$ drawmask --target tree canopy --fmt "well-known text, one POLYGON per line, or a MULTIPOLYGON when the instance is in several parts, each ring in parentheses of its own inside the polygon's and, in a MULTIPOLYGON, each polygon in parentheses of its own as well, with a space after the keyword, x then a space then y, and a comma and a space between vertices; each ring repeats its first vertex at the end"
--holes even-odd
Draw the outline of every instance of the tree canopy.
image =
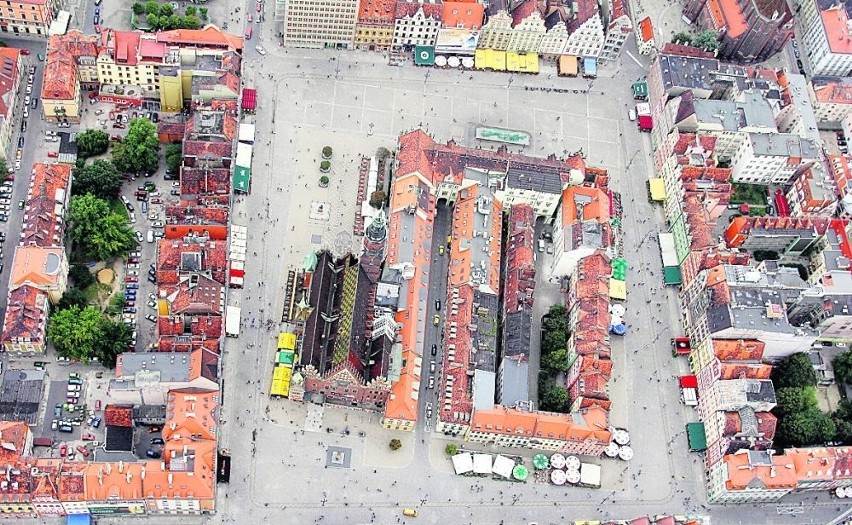
POLYGON ((689 33, 684 31, 677 32, 672 38, 672 42, 676 44, 687 45, 692 45, 693 36, 689 33))
POLYGON ((539 390, 539 405, 542 410, 547 411, 563 413, 567 413, 569 409, 570 396, 567 389, 559 385, 554 380, 549 380, 540 381, 539 390))
POLYGON ((113 149, 113 162, 119 171, 129 173, 155 173, 159 166, 159 156, 160 148, 156 125, 144 118, 132 119, 129 125, 127 134, 122 142, 116 144, 113 149))
POLYGON ((544 318, 542 324, 541 355, 541 367, 551 373, 566 372, 568 368, 567 353, 567 337, 569 328, 565 306, 557 304, 552 306, 544 318))
POLYGON ((832 360, 833 369, 836 379, 844 383, 852 384, 852 349, 835 356, 832 360))
POLYGON ((111 368, 115 366, 117 356, 126 350, 132 341, 131 328, 123 323, 115 323, 106 318, 100 310, 93 306, 80 306, 75 304, 63 309, 56 310, 50 318, 47 328, 47 337, 61 355, 87 363, 96 358, 105 366, 111 368))
POLYGON ((107 151, 109 144, 109 136, 105 131, 94 129, 89 129, 76 135, 75 140, 77 147, 77 157, 85 159, 93 156, 102 154, 107 151))
POLYGON ((773 385, 778 389, 793 387, 806 387, 816 385, 817 381, 811 362, 807 353, 801 352, 784 358, 773 367, 772 376, 773 385))
POLYGON ((105 160, 98 159, 74 172, 74 183, 72 187, 74 195, 83 195, 89 193, 100 198, 110 200, 117 197, 121 189, 123 182, 122 177, 112 162, 105 160))
POLYGON ((56 307, 57 310, 66 309, 75 306, 81 309, 88 305, 88 300, 84 292, 79 288, 75 287, 71 287, 66 289, 56 307))
POLYGON ((692 40, 692 45, 709 52, 715 52, 719 46, 718 36, 716 32, 712 30, 705 30, 695 36, 692 40))
POLYGON ((129 251, 136 243, 134 233, 127 223, 126 217, 112 212, 107 202, 90 194, 72 197, 67 220, 71 224, 70 233, 73 240, 83 245, 87 253, 96 260, 108 260, 129 251))
POLYGON ((81 289, 81 290, 86 288, 95 282, 95 277, 86 265, 82 264, 73 264, 69 270, 69 277, 77 288, 81 289))
POLYGON ((182 160, 182 144, 169 144, 166 148, 165 154, 167 166, 170 171, 177 171, 180 167, 182 160))

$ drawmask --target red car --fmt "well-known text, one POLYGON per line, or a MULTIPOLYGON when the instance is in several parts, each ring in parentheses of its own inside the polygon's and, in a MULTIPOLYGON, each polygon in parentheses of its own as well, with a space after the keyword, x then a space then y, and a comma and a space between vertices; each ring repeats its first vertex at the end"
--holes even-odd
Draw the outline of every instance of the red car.
POLYGON ((94 441, 95 439, 95 435, 91 433, 85 432, 82 435, 82 440, 87 441, 94 441))
POLYGON ((88 457, 91 453, 87 448, 81 445, 80 445, 75 448, 85 457, 88 457))
POLYGON ((250 13, 248 13, 247 16, 247 20, 248 22, 252 22, 253 20, 253 15, 250 13))
POLYGON ((127 278, 126 276, 125 282, 130 283, 137 283, 138 281, 138 277, 134 276, 128 276, 127 278))
POLYGON ((150 201, 153 204, 160 204, 163 202, 161 198, 157 197, 153 197, 155 198, 151 198, 150 201))
POLYGON ((129 263, 133 264, 137 264, 140 262, 140 258, 138 257, 130 257, 128 260, 129 263))
POLYGON ((60 456, 62 457, 66 457, 67 453, 67 445, 63 443, 60 447, 59 450, 60 456))
POLYGON ((58 152, 49 152, 48 155, 49 158, 58 158, 58 152))
POLYGON ((262 4, 261 2, 257 2, 256 5, 256 10, 258 13, 262 11, 262 4))
POLYGON ((101 26, 99 24, 95 24, 94 27, 96 33, 100 34, 101 32, 101 26))
POLYGON ((95 410, 99 411, 100 409, 101 411, 101 400, 96 400, 95 403, 95 410))
POLYGON ((20 51, 22 55, 30 55, 30 51, 27 49, 21 49, 20 51))
POLYGON ((122 139, 123 138, 119 135, 112 135, 110 139, 110 140, 115 141, 121 141, 122 139))

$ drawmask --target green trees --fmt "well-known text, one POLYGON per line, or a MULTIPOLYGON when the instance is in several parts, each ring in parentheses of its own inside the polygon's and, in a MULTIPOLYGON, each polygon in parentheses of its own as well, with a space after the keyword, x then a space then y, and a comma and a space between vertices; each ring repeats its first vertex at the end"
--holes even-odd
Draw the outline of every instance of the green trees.
POLYGON ((70 232, 71 238, 82 245, 87 253, 96 260, 109 260, 130 250, 136 243, 133 231, 129 227, 125 217, 112 212, 107 202, 90 194, 72 197, 67 220, 71 225, 70 232))
POLYGON ((331 165, 329 161, 327 160, 323 160, 320 164, 320 171, 323 173, 327 173, 329 170, 331 165))
POLYGON ((155 1, 150 1, 145 4, 133 4, 133 12, 138 16, 144 13, 146 25, 150 27, 152 31, 178 29, 198 29, 200 25, 198 10, 201 14, 201 18, 207 19, 207 9, 203 8, 200 10, 193 6, 187 6, 185 10, 185 16, 176 13, 172 5, 169 3, 160 4, 155 1))
POLYGON ((70 307, 75 306, 81 309, 88 305, 88 300, 82 289, 75 287, 71 287, 65 291, 56 306, 57 310, 70 308, 70 307))
POLYGON ((113 147, 113 162, 119 171, 129 173, 153 173, 157 171, 159 163, 159 142, 156 125, 146 119, 133 119, 128 126, 128 132, 124 140, 113 147))
POLYGON ((176 172, 180 167, 182 159, 182 144, 169 144, 166 148, 165 156, 166 158, 167 168, 171 171, 176 172))
POLYGON ((75 287, 81 289, 81 290, 86 288, 95 282, 95 276, 92 274, 87 266, 82 264, 73 264, 69 270, 69 276, 75 287))
POLYGON ((401 448, 402 444, 400 440, 395 438, 390 440, 389 444, 389 448, 393 451, 395 451, 401 448))
POLYGON ((65 308, 56 310, 50 318, 47 328, 47 337, 61 355, 87 363, 95 357, 109 368, 115 367, 116 357, 128 347, 132 341, 131 329, 123 323, 115 323, 106 318, 99 309, 93 306, 82 307, 75 304, 65 308))
POLYGON ((541 358, 541 368, 553 374, 568 371, 567 352, 567 343, 568 325, 566 308, 562 305, 552 305, 542 323, 541 358))
POLYGON ((110 200, 116 198, 120 191, 123 181, 122 177, 112 162, 105 160, 98 159, 74 172, 74 183, 72 187, 74 195, 84 195, 88 193, 100 198, 110 200))
POLYGON ((452 443, 448 443, 445 447, 445 452, 448 456, 452 457, 458 453, 458 448, 456 444, 452 443))
POLYGON ((817 381, 813 368, 807 353, 801 352, 790 356, 782 360, 773 367, 772 376, 773 384, 776 390, 786 388, 802 388, 816 385, 817 381))
POLYGON ((690 33, 683 31, 677 32, 672 38, 672 42, 676 44, 687 45, 692 45, 692 41, 693 37, 690 33))
POLYGON ((86 159, 93 156, 102 154, 107 151, 109 144, 109 135, 103 131, 95 129, 89 129, 76 135, 75 141, 78 149, 78 158, 86 159))
POLYGON ((567 389, 559 385, 554 380, 546 379, 540 382, 539 391, 539 404, 541 409, 545 411, 567 413, 569 409, 570 397, 567 389))
POLYGON ((369 202, 370 206, 374 208, 379 209, 383 206, 386 200, 386 195, 384 191, 380 190, 375 190, 370 196, 369 202))
POLYGON ((832 360, 832 364, 835 376, 837 380, 847 384, 852 383, 852 350, 836 355, 832 360))
POLYGON ((333 151, 331 147, 329 146, 324 146, 322 150, 322 158, 325 159, 329 159, 332 157, 333 151))
POLYGON ((703 49, 704 51, 713 52, 717 51, 719 45, 718 36, 716 32, 712 30, 705 30, 695 36, 692 40, 692 46, 703 49))

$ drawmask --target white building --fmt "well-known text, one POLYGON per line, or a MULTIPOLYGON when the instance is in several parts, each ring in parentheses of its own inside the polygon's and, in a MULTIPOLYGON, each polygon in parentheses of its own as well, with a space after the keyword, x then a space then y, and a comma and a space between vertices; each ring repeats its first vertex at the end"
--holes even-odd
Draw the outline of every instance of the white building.
POLYGON ((282 37, 285 46, 310 48, 322 48, 331 46, 345 49, 353 42, 358 9, 358 0, 276 0, 275 17, 278 27, 278 32, 282 37))
POLYGON ((441 26, 442 14, 442 4, 437 0, 413 1, 397 2, 396 7, 396 18, 394 28, 392 44, 393 48, 412 48, 416 46, 435 46, 441 26))
POLYGON ((601 63, 604 63, 617 60, 624 43, 633 29, 632 22, 625 12, 622 2, 622 0, 611 0, 609 7, 608 23, 605 37, 599 58, 601 63))
POLYGON ((657 51, 655 42, 653 25, 650 17, 646 17, 640 21, 635 30, 638 50, 640 54, 648 56, 653 56, 657 51))
POLYGON ((565 50, 566 54, 582 57, 599 57, 605 39, 603 23, 597 3, 592 0, 581 0, 577 16, 582 18, 569 22, 569 29, 570 35, 565 50), (578 25, 574 31, 570 31, 572 25, 578 25))
POLYGON ((555 58, 563 54, 567 45, 569 36, 565 24, 555 24, 542 38, 540 43, 538 53, 544 57, 551 57, 555 58))
POLYGON ((839 76, 844 77, 852 74, 852 37, 850 37, 850 21, 844 3, 840 2, 821 10, 817 0, 801 0, 799 3, 800 9, 796 16, 801 36, 800 43, 801 47, 804 52, 805 63, 810 65, 810 75, 839 76))
POLYGON ((819 159, 819 149, 816 143, 809 139, 805 139, 795 134, 750 133, 742 143, 731 163, 733 181, 757 184, 787 184, 801 170, 811 165, 819 159))
POLYGON ((503 202, 507 209, 512 205, 521 203, 530 205, 537 217, 551 218, 556 210, 562 193, 563 183, 561 176, 557 173, 544 171, 532 170, 528 171, 516 168, 510 168, 506 175, 504 184, 495 192, 495 196, 503 202))

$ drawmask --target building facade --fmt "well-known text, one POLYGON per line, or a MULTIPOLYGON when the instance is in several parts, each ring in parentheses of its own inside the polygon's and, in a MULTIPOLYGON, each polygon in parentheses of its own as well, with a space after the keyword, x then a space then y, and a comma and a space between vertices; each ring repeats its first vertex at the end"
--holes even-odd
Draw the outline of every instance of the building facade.
POLYGON ((805 55, 803 61, 810 70, 810 74, 816 76, 820 75, 842 77, 852 75, 852 41, 849 36, 849 13, 846 3, 827 0, 799 0, 796 17, 801 37, 799 43, 805 55))
POLYGON ((441 21, 443 7, 439 0, 419 1, 410 1, 404 0, 396 2, 395 13, 395 22, 393 32, 392 46, 397 49, 413 50, 417 46, 434 46, 437 40, 438 33, 442 25, 441 21))
POLYGON ((8 2, 0 16, 0 32, 16 35, 32 35, 47 36, 49 27, 59 12, 60 4, 59 0, 19 0, 12 2, 8 2))
POLYGON ((311 48, 347 48, 353 43, 358 15, 358 0, 332 0, 324 2, 318 2, 314 0, 287 0, 276 4, 276 20, 280 22, 278 31, 282 36, 284 46, 311 48))

